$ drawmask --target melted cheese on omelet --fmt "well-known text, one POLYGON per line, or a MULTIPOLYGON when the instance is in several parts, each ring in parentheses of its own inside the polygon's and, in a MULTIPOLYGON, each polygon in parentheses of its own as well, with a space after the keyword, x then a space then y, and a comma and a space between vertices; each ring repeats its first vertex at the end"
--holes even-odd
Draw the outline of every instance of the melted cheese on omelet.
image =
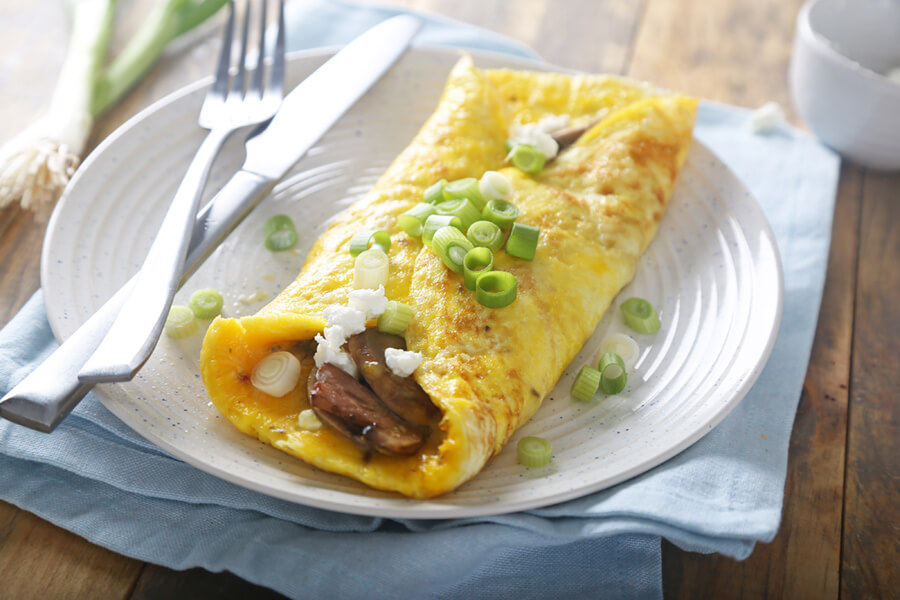
POLYGON ((215 320, 208 331, 202 351, 202 375, 213 403, 238 429, 322 469, 347 475, 376 488, 396 491, 409 497, 428 498, 450 491, 477 474, 536 410, 595 327, 616 294, 632 279, 639 257, 654 236, 691 142, 696 101, 621 78, 478 69, 465 57, 453 69, 438 107, 412 142, 367 195, 339 217, 313 246, 296 281, 253 317, 215 320), (352 287, 353 259, 347 250, 350 239, 359 229, 383 229, 391 234, 391 275, 385 291, 388 297, 412 306, 416 314, 406 334, 407 348, 424 356, 414 377, 443 413, 439 428, 414 457, 392 457, 366 451, 328 428, 305 430, 297 424, 298 415, 309 406, 304 384, 283 398, 273 398, 255 389, 248 379, 254 365, 274 349, 291 349, 303 363, 302 383, 313 366, 308 340, 323 329, 322 311, 331 304, 345 304, 352 287), (432 251, 399 230, 395 217, 421 201, 423 190, 438 180, 480 176, 487 170, 501 170, 514 185, 511 200, 521 211, 519 222, 541 228, 535 260, 520 260, 500 251, 495 254, 495 268, 513 273, 519 282, 517 300, 501 310, 484 308, 432 251), (535 177, 505 166, 505 143, 511 128, 563 113, 571 116, 573 125, 597 123, 535 177))

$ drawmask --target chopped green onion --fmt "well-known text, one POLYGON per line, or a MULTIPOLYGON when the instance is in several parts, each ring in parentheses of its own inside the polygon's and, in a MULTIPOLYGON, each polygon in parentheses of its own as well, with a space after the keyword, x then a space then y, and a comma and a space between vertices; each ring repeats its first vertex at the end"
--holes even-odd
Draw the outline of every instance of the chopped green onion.
POLYGON ((461 231, 466 231, 470 225, 479 219, 481 214, 480 209, 468 198, 455 198, 450 200, 446 200, 440 203, 436 206, 437 214, 442 215, 449 215, 458 217, 462 223, 461 231))
POLYGON ((284 229, 271 232, 265 239, 265 244, 267 249, 274 252, 283 251, 293 248, 297 243, 299 239, 297 232, 293 229, 284 229))
POLYGON ((489 221, 480 220, 473 223, 467 230, 466 235, 475 247, 485 247, 493 251, 500 249, 504 242, 504 236, 499 226, 489 221))
POLYGON ((597 370, 601 373, 600 388, 605 394, 612 395, 620 393, 625 387, 627 380, 627 376, 624 362, 621 356, 612 352, 607 352, 601 356, 597 370))
POLYGON ((378 317, 377 326, 378 331, 385 333, 396 335, 401 335, 407 328, 415 314, 411 306, 392 300, 388 301, 384 312, 378 317))
POLYGON ((482 274, 489 271, 493 268, 493 253, 488 247, 475 247, 466 254, 463 261, 464 273, 464 280, 466 288, 475 291, 477 278, 482 274))
POLYGON ((381 285, 387 285, 389 270, 389 261, 388 257, 382 249, 379 247, 367 250, 357 255, 354 266, 354 289, 376 289, 381 285))
POLYGON ((445 200, 468 198, 479 212, 484 206, 486 201, 480 190, 479 180, 470 177, 453 181, 446 184, 443 189, 443 195, 445 200))
POLYGON ((194 315, 191 309, 185 306, 177 305, 173 305, 170 309, 164 325, 164 331, 169 337, 178 339, 187 337, 194 334, 198 330, 198 325, 194 315))
POLYGON ((532 145, 513 142, 512 147, 507 156, 507 160, 511 161, 514 166, 525 173, 534 174, 539 173, 543 168, 546 161, 546 157, 539 149, 532 145))
POLYGON ((529 468, 536 468, 544 466, 550 463, 552 459, 552 446, 550 442, 542 438, 530 436, 520 439, 517 445, 517 454, 518 462, 522 465, 529 468))
POLYGON ((404 232, 413 237, 421 237, 425 222, 429 216, 435 214, 436 210, 434 205, 427 203, 419 203, 407 211, 397 217, 398 224, 404 232))
POLYGON ((512 191, 512 185, 506 176, 499 172, 495 171, 486 171, 479 180, 479 189, 486 202, 493 200, 506 200, 510 195, 512 191))
POLYGON ((271 217, 266 220, 263 225, 263 236, 266 237, 277 231, 284 230, 295 230, 295 226, 291 218, 284 214, 279 214, 271 217))
POLYGON ((389 234, 382 230, 363 230, 354 235, 350 242, 350 254, 355 257, 369 249, 377 244, 386 254, 390 248, 391 242, 389 234))
POLYGON ((463 273, 463 264, 466 254, 474 247, 471 243, 459 230, 451 226, 447 226, 438 230, 434 235, 432 241, 432 248, 436 254, 440 257, 446 266, 455 272, 459 273, 463 273))
POLYGON ((629 336, 622 333, 612 333, 605 337, 600 344, 600 354, 608 352, 613 352, 621 356, 625 364, 627 370, 633 369, 640 355, 640 349, 636 341, 629 336))
POLYGON ((496 199, 489 200, 482 212, 482 218, 495 224, 502 228, 510 226, 520 214, 518 207, 504 200, 496 199))
POLYGON ((279 351, 268 355, 259 362, 254 368, 251 375, 251 382, 254 387, 270 396, 283 397, 295 388, 301 375, 301 365, 298 359, 291 353, 287 351, 279 351))
POLYGON ((572 387, 572 396, 579 401, 588 402, 594 397, 600 386, 602 375, 598 370, 586 365, 579 370, 572 387))
POLYGON ((540 228, 526 225, 516 222, 512 226, 506 246, 506 252, 511 255, 520 258, 533 261, 535 254, 539 238, 540 228))
POLYGON ((223 304, 223 298, 220 292, 212 288, 208 288, 195 291, 190 298, 188 306, 197 318, 206 319, 212 318, 220 314, 223 304))
POLYGON ((489 308, 501 308, 509 305, 516 299, 517 285, 517 281, 514 275, 508 272, 500 271, 490 271, 480 275, 476 281, 476 298, 479 303, 489 308))
POLYGON ((644 299, 635 297, 627 300, 620 306, 626 324, 632 329, 640 333, 651 334, 658 332, 661 325, 658 313, 652 304, 644 299))
POLYGON ((462 222, 458 217, 450 215, 440 215, 436 214, 428 217, 425 222, 422 235, 423 243, 427 246, 431 245, 434 234, 440 229, 447 226, 451 226, 456 228, 462 230, 462 222))
POLYGON ((447 183, 447 179, 441 179, 440 181, 428 187, 423 194, 423 202, 431 204, 435 204, 444 200, 444 196, 443 193, 444 187, 447 183))

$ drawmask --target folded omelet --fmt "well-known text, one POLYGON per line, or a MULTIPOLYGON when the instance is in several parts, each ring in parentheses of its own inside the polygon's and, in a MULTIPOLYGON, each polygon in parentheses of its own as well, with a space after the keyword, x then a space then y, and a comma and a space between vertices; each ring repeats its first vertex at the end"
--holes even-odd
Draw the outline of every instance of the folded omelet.
POLYGON ((632 279, 639 258, 654 236, 691 143, 696 101, 619 77, 476 69, 466 56, 453 68, 436 111, 369 193, 339 216, 312 248, 296 281, 255 315, 236 319, 217 318, 209 328, 202 349, 202 376, 213 403, 238 429, 324 470, 350 476, 370 486, 416 498, 432 497, 451 491, 477 474, 536 410, 591 334, 616 294, 632 279), (323 310, 331 305, 345 305, 353 288, 353 258, 347 249, 351 238, 361 229, 383 229, 391 234, 390 275, 385 296, 413 307, 415 315, 405 335, 407 348, 424 356, 413 377, 440 411, 439 422, 423 446, 412 456, 391 456, 371 451, 329 427, 314 429, 300 427, 297 416, 310 406, 305 380, 313 367, 311 339, 324 329, 323 310), (540 227, 539 244, 533 262, 496 252, 494 269, 512 272, 518 280, 518 298, 508 307, 492 309, 479 304, 457 275, 418 239, 403 234, 395 218, 422 200, 423 190, 440 179, 478 178, 487 170, 500 170, 513 184, 511 202, 520 208, 519 223, 540 227), (572 124, 591 127, 535 176, 508 166, 506 144, 511 128, 555 115, 569 115, 572 124), (285 396, 277 399, 254 388, 249 375, 261 359, 278 349, 290 349, 302 362, 301 384, 285 396))

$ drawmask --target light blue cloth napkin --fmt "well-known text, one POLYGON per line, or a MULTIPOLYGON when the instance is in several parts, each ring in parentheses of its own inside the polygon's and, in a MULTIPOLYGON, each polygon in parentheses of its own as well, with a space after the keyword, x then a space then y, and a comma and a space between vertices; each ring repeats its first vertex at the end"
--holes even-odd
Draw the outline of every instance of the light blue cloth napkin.
MULTIPOLYGON (((747 110, 703 102, 698 115, 697 136, 713 149, 755 193, 774 230, 785 267, 784 323, 769 363, 752 391, 724 422, 688 450, 644 475, 605 491, 548 508, 503 516, 452 521, 398 521, 345 515, 288 503, 237 487, 201 472, 160 451, 124 426, 90 395, 50 437, 0 420, 0 497, 118 553, 179 569, 201 566, 213 571, 227 570, 292 597, 365 598, 431 597, 450 598, 661 598, 661 535, 685 549, 746 558, 757 541, 771 541, 779 525, 790 433, 812 343, 824 279, 839 162, 836 156, 805 134, 789 129, 763 136, 750 133, 747 110)), ((324 0, 306 0, 288 5, 292 49, 345 43, 369 26, 401 10, 324 0)), ((55 347, 39 292, 0 333, 0 392, 5 393, 55 347)), ((416 43, 443 43, 533 57, 525 47, 490 32, 430 16, 416 43)))

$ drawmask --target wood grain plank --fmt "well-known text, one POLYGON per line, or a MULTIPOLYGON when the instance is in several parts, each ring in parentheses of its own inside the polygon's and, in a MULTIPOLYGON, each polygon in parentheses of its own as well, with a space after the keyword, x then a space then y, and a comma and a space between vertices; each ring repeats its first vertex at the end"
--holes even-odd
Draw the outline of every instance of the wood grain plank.
POLYGON ((193 600, 201 600, 205 598, 220 600, 245 600, 249 598, 256 600, 282 600, 284 596, 270 589, 252 584, 229 572, 213 573, 201 568, 178 571, 155 565, 147 564, 140 576, 133 592, 128 600, 170 600, 176 598, 189 598, 193 600))
POLYGON ((843 539, 841 597, 846 598, 900 598, 900 451, 900 409, 897 401, 900 377, 897 361, 900 351, 900 270, 897 263, 900 258, 900 175, 868 172, 864 178, 852 372, 843 539))
POLYGON ((142 567, 142 563, 92 544, 74 534, 57 527, 25 511, 16 511, 8 504, 0 503, 0 584, 0 597, 14 599, 47 598, 57 600, 80 600, 84 598, 126 598, 142 567))

